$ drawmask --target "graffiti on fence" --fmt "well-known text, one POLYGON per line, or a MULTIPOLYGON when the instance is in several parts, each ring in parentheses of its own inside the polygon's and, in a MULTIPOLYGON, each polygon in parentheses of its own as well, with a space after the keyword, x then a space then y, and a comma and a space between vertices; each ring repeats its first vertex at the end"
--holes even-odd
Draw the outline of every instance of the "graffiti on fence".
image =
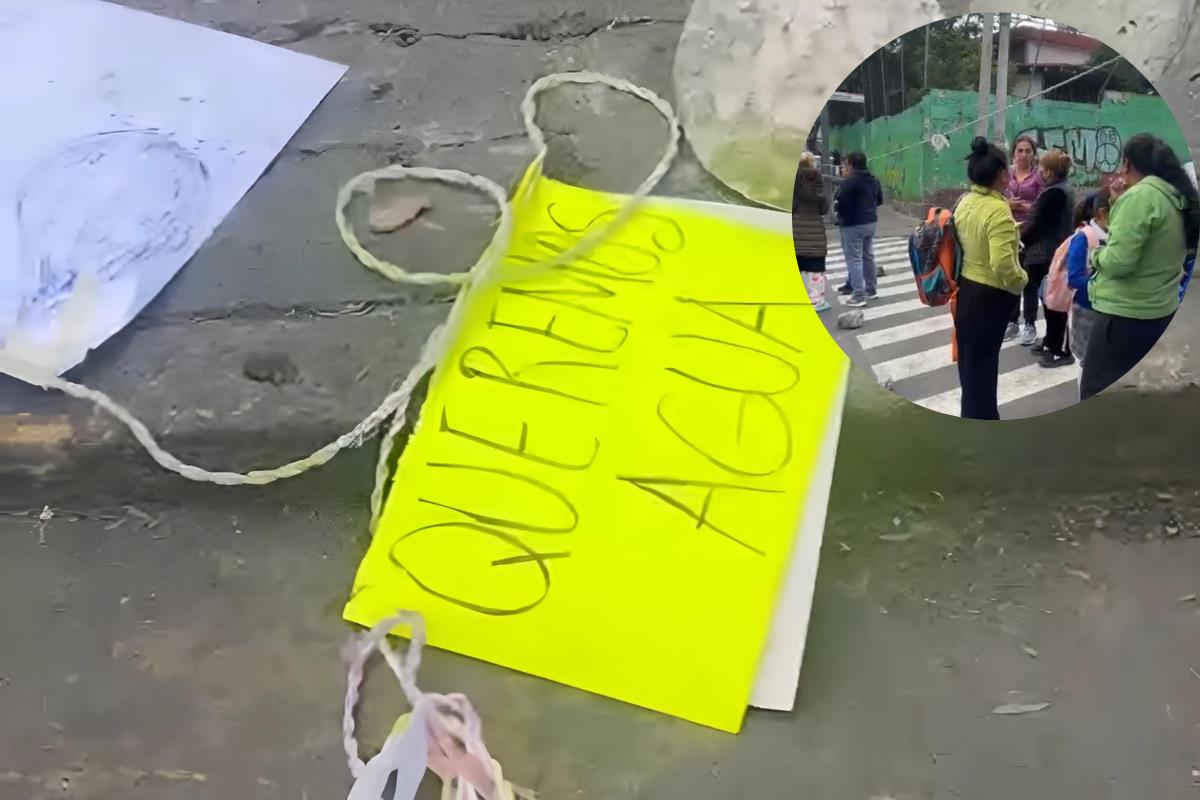
POLYGON ((884 169, 881 176, 881 182, 884 188, 892 195, 899 195, 904 187, 906 176, 903 166, 898 167, 889 167, 884 169))
POLYGON ((1055 148, 1063 150, 1071 157, 1074 164, 1076 177, 1096 180, 1114 172, 1120 164, 1122 140, 1116 128, 1109 126, 1095 127, 1073 127, 1035 128, 1021 132, 1037 141, 1039 151, 1055 148))

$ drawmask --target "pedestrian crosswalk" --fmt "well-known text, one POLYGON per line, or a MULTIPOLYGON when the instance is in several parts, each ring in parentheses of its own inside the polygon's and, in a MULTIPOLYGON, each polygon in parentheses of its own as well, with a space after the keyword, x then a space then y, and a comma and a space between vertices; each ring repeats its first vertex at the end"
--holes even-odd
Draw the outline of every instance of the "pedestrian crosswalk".
MULTIPOLYGON (((930 308, 919 301, 908 259, 908 245, 906 237, 886 237, 875 240, 876 264, 885 268, 886 274, 877 280, 878 297, 871 299, 863 310, 864 326, 849 332, 835 329, 838 314, 849 309, 836 289, 849 280, 842 249, 831 243, 827 266, 827 298, 833 308, 821 316, 839 341, 851 336, 857 346, 851 354, 857 364, 870 370, 881 384, 917 404, 945 414, 958 415, 961 395, 956 367, 951 359, 951 321, 948 306, 930 308)), ((998 396, 1002 417, 1029 416, 1072 405, 1077 401, 1078 365, 1044 369, 1029 349, 1013 341, 1005 342, 1001 354, 998 396)), ((1044 333, 1044 321, 1037 322, 1039 337, 1044 333)))

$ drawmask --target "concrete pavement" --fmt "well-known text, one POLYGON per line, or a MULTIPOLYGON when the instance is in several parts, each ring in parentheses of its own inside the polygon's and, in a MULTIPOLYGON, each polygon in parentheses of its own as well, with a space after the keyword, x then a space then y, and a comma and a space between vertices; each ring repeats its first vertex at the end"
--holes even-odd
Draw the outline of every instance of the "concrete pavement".
MULTIPOLYGON (((429 651, 420 681, 430 691, 466 691, 483 715, 487 743, 510 779, 548 798, 683 800, 784 796, 926 800, 1011 800, 1013 796, 1190 799, 1200 705, 1193 669, 1200 670, 1200 607, 1182 599, 1200 591, 1200 506, 1194 473, 1137 448, 1139 438, 1115 427, 1103 457, 1069 431, 1052 441, 1053 426, 1013 422, 1018 443, 1038 436, 1061 453, 1080 446, 1093 460, 1031 456, 1023 470, 1011 449, 959 437, 956 461, 928 446, 898 452, 895 430, 913 422, 909 441, 941 429, 920 419, 894 419, 882 429, 852 410, 839 457, 797 710, 791 713, 752 712, 741 735, 729 736, 472 660, 429 651), (996 716, 992 709, 1013 702, 1053 704, 1045 711, 1021 717, 996 716), (1046 463, 1075 474, 1048 475, 1046 463), (1080 463, 1109 465, 1086 473, 1080 463)), ((0 631, 0 800, 192 800, 344 797, 348 781, 339 727, 344 678, 338 652, 348 630, 338 615, 365 544, 365 505, 326 485, 296 496, 283 486, 200 497, 179 493, 155 503, 61 506, 44 526, 36 519, 45 496, 31 497, 26 513, 0 515, 0 631)), ((361 726, 366 755, 377 749, 403 705, 393 678, 376 663, 367 680, 361 726)), ((1183 409, 1150 401, 1148 423, 1183 409)))
MULTIPOLYGON (((883 235, 875 239, 874 249, 877 266, 885 268, 887 274, 878 279, 878 296, 861 309, 865 325, 856 329, 837 328, 837 316, 851 309, 837 292, 837 286, 849 281, 844 257, 832 231, 827 277, 831 290, 827 297, 832 309, 819 315, 826 328, 857 367, 899 396, 938 413, 959 416, 961 397, 957 370, 951 358, 950 338, 952 327, 948 306, 932 308, 921 304, 914 287, 907 251, 907 237, 883 235)), ((1002 420, 1045 414, 1067 408, 1078 402, 1079 365, 1049 369, 1039 366, 1030 349, 1013 340, 1004 344, 1001 354, 998 394, 1002 420)), ((880 228, 893 231, 903 227, 894 220, 880 228)), ((1038 320, 1039 332, 1044 323, 1038 320)))
MULTIPOLYGON (((411 365, 419 343, 443 315, 445 296, 388 283, 360 266, 342 244, 333 225, 332 210, 337 189, 357 172, 392 162, 474 170, 510 186, 532 156, 519 124, 517 105, 530 82, 549 72, 588 68, 630 79, 670 98, 672 53, 689 4, 685 0, 557 2, 553 14, 530 2, 499 9, 479 0, 443 7, 399 10, 381 0, 356 0, 339 4, 268 0, 252 5, 226 0, 196 4, 182 0, 131 0, 129 4, 350 64, 350 71, 191 262, 131 327, 107 343, 67 376, 107 392, 126 405, 183 460, 219 468, 271 467, 298 457, 349 429, 383 398, 394 380, 411 365), (292 382, 267 384, 247 374, 246 361, 283 355, 291 364, 292 382)), ((0 377, 0 474, 7 491, 19 497, 41 486, 164 486, 164 475, 139 454, 122 426, 85 404, 49 397, 0 377), (79 470, 93 454, 109 468, 79 470)), ((589 186, 620 191, 633 188, 656 160, 662 129, 658 116, 637 101, 602 91, 567 89, 548 97, 542 116, 550 141, 549 173, 589 186)), ((391 259, 449 271, 470 265, 489 234, 490 212, 477 198, 438 192, 429 220, 456 233, 448 238, 431 229, 375 244, 391 259)), ((1200 325, 1193 295, 1158 348, 1122 385, 1142 391, 1174 391, 1200 383, 1200 354, 1193 347, 1200 325)), ((659 189, 667 194, 741 202, 701 168, 684 143, 684 152, 659 189)), ((881 235, 905 235, 911 221, 886 210, 881 235)), ((887 403, 871 390, 853 392, 849 402, 876 410, 887 403)))
MULTIPOLYGON (((359 172, 393 162, 464 169, 511 186, 534 155, 521 127, 518 106, 530 82, 550 72, 591 68, 631 80, 670 97, 671 55, 688 3, 560 2, 552 15, 532 3, 500 14, 486 1, 406 10, 373 0, 319 4, 277 0, 249 5, 233 0, 204 3, 149 1, 129 4, 350 64, 350 71, 191 262, 136 321, 66 376, 106 392, 126 405, 182 459, 221 469, 273 466, 301 456, 349 429, 366 415, 415 361, 416 349, 446 312, 446 294, 389 283, 362 267, 341 242, 332 219, 339 187, 359 172), (246 360, 283 354, 292 363, 297 379, 276 385, 246 375, 246 360)), ((108 483, 112 489, 159 479, 118 424, 89 406, 41 394, 0 376, 0 482, 18 498, 33 486, 108 483), (82 455, 104 451, 112 470, 79 472, 82 455)), ((549 174, 603 189, 631 191, 657 161, 664 130, 659 114, 639 101, 605 91, 567 88, 546 97, 541 120, 550 144, 549 174)), ((448 237, 431 228, 374 245, 391 260, 446 272, 470 267, 490 236, 493 210, 474 195, 433 188, 429 221, 455 233, 448 237)), ((685 152, 661 186, 661 192, 731 202, 734 198, 685 152)))
MULTIPOLYGON (((466 690, 483 713, 489 742, 512 779, 551 798, 712 798, 783 795, 860 798, 1189 797, 1198 728, 1196 606, 1178 599, 1198 591, 1196 427, 1195 296, 1148 363, 1131 381, 1152 396, 1118 392, 1052 416, 997 425, 964 423, 924 411, 853 372, 799 709, 790 715, 755 713, 740 737, 727 737, 465 659, 432 652, 423 679, 430 690, 466 690), (1036 717, 998 718, 990 710, 1013 699, 1055 703, 1036 717), (911 540, 879 540, 897 529, 911 540)), ((0 606, 0 800, 172 798, 342 797, 348 781, 339 741, 341 605, 365 543, 365 506, 375 454, 369 444, 304 477, 272 487, 229 490, 195 485, 158 470, 110 419, 81 404, 0 381, 0 510, 0 606), (35 518, 45 505, 56 513, 44 527, 35 518)), ((445 312, 444 297, 398 288, 365 271, 339 243, 331 216, 337 188, 356 173, 391 161, 470 169, 510 185, 530 157, 515 110, 529 82, 552 71, 591 68, 628 78, 670 97, 670 61, 686 1, 556 0, 553 14, 535 2, 396 5, 382 0, 138 1, 135 5, 349 63, 350 73, 179 277, 140 319, 70 376, 125 401, 179 456, 213 468, 266 467, 304 455, 361 420, 414 361, 417 345, 445 312), (295 367, 263 372, 251 364, 264 356, 295 367)), ((602 188, 631 189, 654 162, 655 114, 602 93, 569 91, 545 109, 553 174, 602 188)), ((475 201, 446 196, 431 213, 454 236, 406 237, 392 257, 449 270, 471 263, 491 220, 475 201)), ((368 684, 364 743, 377 747, 400 707, 394 685, 378 672, 368 684)), ((685 150, 661 191, 736 202, 685 150)))

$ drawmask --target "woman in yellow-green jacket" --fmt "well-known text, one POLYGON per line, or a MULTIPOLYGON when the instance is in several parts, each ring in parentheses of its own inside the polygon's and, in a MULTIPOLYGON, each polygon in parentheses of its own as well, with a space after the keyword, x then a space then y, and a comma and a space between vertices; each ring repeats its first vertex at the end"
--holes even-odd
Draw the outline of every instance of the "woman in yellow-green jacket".
POLYGON ((1006 153, 980 136, 973 143, 966 167, 971 189, 959 202, 954 214, 956 233, 963 250, 962 271, 959 278, 955 324, 961 397, 961 418, 999 420, 997 392, 1000 352, 1006 329, 1017 308, 1028 275, 1019 263, 1019 232, 1006 196, 1010 176, 1006 153))

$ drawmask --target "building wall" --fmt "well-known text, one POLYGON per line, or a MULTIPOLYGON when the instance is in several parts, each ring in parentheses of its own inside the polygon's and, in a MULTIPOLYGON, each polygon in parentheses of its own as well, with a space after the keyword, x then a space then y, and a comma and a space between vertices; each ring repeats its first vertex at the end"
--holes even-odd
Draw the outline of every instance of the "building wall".
MULTIPOLYGON (((902 114, 834 129, 831 139, 832 146, 844 153, 860 148, 871 160, 872 169, 882 181, 890 199, 915 202, 923 201, 939 190, 963 187, 965 179, 965 161, 974 132, 974 125, 949 135, 950 147, 939 152, 928 145, 915 146, 894 155, 884 155, 920 142, 934 132, 951 130, 974 120, 978 115, 978 95, 974 92, 937 90, 902 114)), ((1078 185, 1097 186, 1119 166, 1121 148, 1128 137, 1140 132, 1151 132, 1166 139, 1186 163, 1190 157, 1184 136, 1165 102, 1159 97, 1128 95, 1099 105, 1038 100, 1007 110, 1006 139, 1010 142, 1023 132, 1033 136, 1041 148, 1059 147, 1067 151, 1077 164, 1071 181, 1078 185)), ((1020 99, 1010 97, 1010 104, 1020 99)))
POLYGON ((1046 42, 1042 43, 1039 53, 1037 41, 1025 41, 1023 45, 1024 56, 1023 63, 1029 64, 1056 65, 1068 64, 1073 65, 1086 65, 1091 57, 1091 52, 1073 47, 1046 42))

